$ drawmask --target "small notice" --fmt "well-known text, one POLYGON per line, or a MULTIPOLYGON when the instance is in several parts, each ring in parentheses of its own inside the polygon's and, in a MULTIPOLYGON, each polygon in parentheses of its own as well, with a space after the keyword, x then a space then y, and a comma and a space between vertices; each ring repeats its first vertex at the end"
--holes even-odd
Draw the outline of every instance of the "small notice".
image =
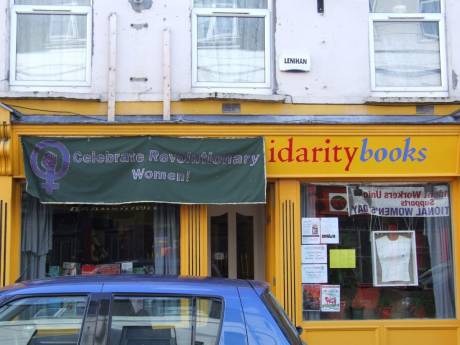
POLYGON ((322 285, 321 288, 321 312, 340 312, 340 285, 322 285))
POLYGON ((339 218, 336 217, 332 218, 321 218, 320 226, 321 238, 321 243, 328 244, 338 244, 339 242, 339 228, 338 219, 339 218))
POLYGON ((329 253, 330 257, 329 256, 330 264, 330 268, 349 268, 351 269, 356 268, 356 249, 331 249, 329 253))
POLYGON ((302 245, 302 251, 301 256, 303 265, 304 264, 310 264, 327 263, 327 245, 302 245))
POLYGON ((311 311, 319 311, 320 309, 320 301, 321 289, 321 285, 317 284, 304 284, 303 287, 303 294, 304 298, 303 305, 304 310, 311 311))
POLYGON ((320 244, 320 233, 321 219, 319 218, 302 218, 302 244, 320 244))
POLYGON ((317 283, 327 283, 328 281, 328 271, 327 264, 302 264, 302 283, 306 284, 317 283))

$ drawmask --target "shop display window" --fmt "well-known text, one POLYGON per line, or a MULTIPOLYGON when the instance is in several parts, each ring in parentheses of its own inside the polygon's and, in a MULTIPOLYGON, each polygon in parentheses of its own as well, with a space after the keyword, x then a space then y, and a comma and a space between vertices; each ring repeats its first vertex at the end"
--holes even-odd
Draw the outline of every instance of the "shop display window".
POLYGON ((455 318, 455 296, 453 268, 451 214, 449 185, 444 183, 382 183, 378 184, 303 184, 301 190, 302 210, 301 263, 303 303, 302 307, 304 320, 408 319, 444 319, 455 318))
POLYGON ((88 205, 44 205, 24 192, 22 201, 21 260, 21 280, 67 275, 78 275, 132 273, 142 274, 173 275, 179 274, 179 206, 166 204, 88 205))

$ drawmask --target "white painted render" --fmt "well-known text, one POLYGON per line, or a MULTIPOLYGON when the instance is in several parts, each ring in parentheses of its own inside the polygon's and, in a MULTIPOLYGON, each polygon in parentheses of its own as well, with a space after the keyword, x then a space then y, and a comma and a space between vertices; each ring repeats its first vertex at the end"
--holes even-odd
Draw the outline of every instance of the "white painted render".
MULTIPOLYGON (((318 14, 316 0, 277 0, 272 9, 272 73, 271 88, 262 92, 252 89, 234 89, 235 94, 255 94, 262 93, 265 101, 271 93, 278 100, 280 95, 286 96, 287 102, 317 104, 327 103, 346 104, 360 104, 370 102, 445 102, 460 101, 460 91, 456 79, 460 71, 460 0, 445 0, 446 53, 448 86, 448 97, 441 97, 437 94, 398 93, 396 98, 393 93, 384 98, 382 94, 372 94, 369 63, 369 6, 367 0, 325 0, 325 14, 318 14), (279 55, 308 55, 311 60, 311 69, 307 72, 280 72, 278 67, 279 55)), ((140 101, 163 100, 163 83, 162 78, 163 30, 169 27, 171 35, 171 95, 173 100, 222 90, 200 88, 192 89, 192 51, 191 22, 192 0, 154 0, 151 8, 140 13, 134 11, 127 0, 93 0, 93 29, 92 36, 93 48, 91 66, 91 82, 89 87, 69 87, 11 86, 8 81, 9 59, 10 15, 9 0, 1 0, 0 8, 0 97, 62 97, 106 100, 108 91, 109 33, 109 17, 112 12, 117 14, 118 22, 116 98, 121 101, 140 101)))

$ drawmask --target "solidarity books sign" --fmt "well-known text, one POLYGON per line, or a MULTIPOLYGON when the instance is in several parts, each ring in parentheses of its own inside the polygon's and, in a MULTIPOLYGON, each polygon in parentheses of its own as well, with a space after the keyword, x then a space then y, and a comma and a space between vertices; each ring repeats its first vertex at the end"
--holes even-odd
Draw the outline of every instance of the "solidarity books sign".
POLYGON ((22 141, 27 182, 27 192, 46 203, 75 203, 112 204, 142 202, 156 202, 202 204, 264 203, 266 186, 264 144, 262 138, 222 139, 204 138, 138 137, 64 138, 23 137, 22 141))

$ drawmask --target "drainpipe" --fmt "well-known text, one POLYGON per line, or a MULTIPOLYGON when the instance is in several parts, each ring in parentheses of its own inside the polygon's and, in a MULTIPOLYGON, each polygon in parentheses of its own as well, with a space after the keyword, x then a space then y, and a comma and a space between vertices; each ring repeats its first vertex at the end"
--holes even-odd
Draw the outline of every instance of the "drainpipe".
POLYGON ((163 121, 170 121, 171 111, 171 65, 170 42, 170 29, 166 27, 163 31, 163 77, 163 121))
POLYGON ((116 81, 117 59, 117 14, 112 12, 109 16, 109 58, 108 81, 108 103, 107 118, 108 122, 115 122, 116 90, 116 81))

